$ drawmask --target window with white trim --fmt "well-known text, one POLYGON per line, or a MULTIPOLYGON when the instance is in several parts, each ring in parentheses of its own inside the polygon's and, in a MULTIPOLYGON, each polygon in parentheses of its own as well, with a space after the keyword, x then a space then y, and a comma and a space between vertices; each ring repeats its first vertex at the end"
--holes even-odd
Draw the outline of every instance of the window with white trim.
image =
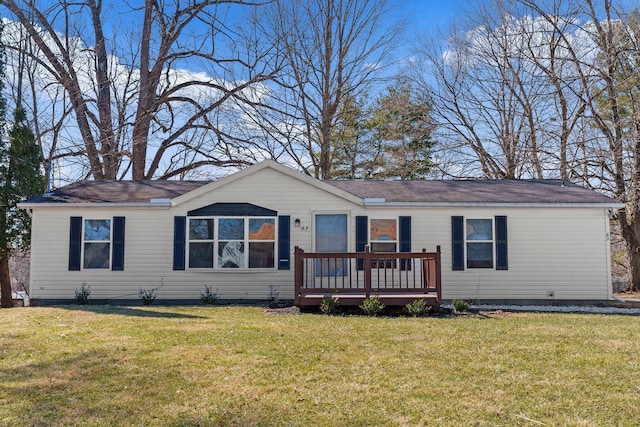
POLYGON ((188 262, 189 268, 240 269, 274 268, 276 234, 275 217, 189 217, 188 226, 188 262))
POLYGON ((471 269, 474 268, 494 268, 494 228, 493 219, 475 219, 467 218, 465 222, 466 267, 471 269))
MULTIPOLYGON (((397 219, 371 219, 369 224, 370 248, 372 253, 381 252, 395 253, 397 249, 398 234, 397 219)), ((395 268, 395 261, 390 259, 372 259, 372 268, 395 268)))
POLYGON ((213 268, 214 238, 214 218, 189 218, 189 229, 188 233, 189 243, 189 268, 213 268))
POLYGON ((83 269, 108 269, 110 266, 111 242, 111 220, 107 219, 85 219, 83 230, 83 269))

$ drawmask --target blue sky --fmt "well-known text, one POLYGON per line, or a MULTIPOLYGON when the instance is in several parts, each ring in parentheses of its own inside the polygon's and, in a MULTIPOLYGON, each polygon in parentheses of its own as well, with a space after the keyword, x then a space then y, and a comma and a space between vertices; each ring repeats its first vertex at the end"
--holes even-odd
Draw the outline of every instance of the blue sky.
POLYGON ((446 26, 453 17, 457 8, 458 1, 454 0, 405 0, 408 7, 408 28, 409 34, 416 31, 421 32, 433 26, 444 25, 446 26))

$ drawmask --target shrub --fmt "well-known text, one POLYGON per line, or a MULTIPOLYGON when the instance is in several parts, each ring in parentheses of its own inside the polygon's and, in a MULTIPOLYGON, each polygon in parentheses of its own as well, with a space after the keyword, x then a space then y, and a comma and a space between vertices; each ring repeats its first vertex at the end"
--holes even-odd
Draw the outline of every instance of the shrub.
POLYGON ((365 299, 359 307, 366 315, 371 316, 376 316, 382 313, 385 307, 383 303, 380 300, 379 296, 375 295, 365 299))
POLYGON ((453 301, 453 304, 455 311, 460 313, 468 310, 468 304, 465 300, 457 299, 453 301))
POLYGON ((89 303, 91 291, 91 286, 86 284, 86 282, 83 282, 80 289, 76 288, 74 298, 77 304, 81 304, 80 305, 89 303))
POLYGON ((409 315, 416 317, 423 317, 429 313, 430 309, 427 305, 425 300, 421 299, 417 299, 410 303, 406 304, 405 308, 409 315))
POLYGON ((145 290, 145 289, 140 288, 139 293, 139 299, 141 299, 144 305, 152 305, 156 298, 156 289, 145 290))
POLYGON ((339 307, 339 298, 330 296, 325 296, 322 300, 320 307, 321 312, 328 315, 337 314, 339 307))
POLYGON ((216 288, 216 291, 212 291, 210 287, 208 285, 204 285, 204 290, 205 291, 201 292, 201 296, 200 299, 203 304, 208 305, 215 305, 217 302, 219 298, 218 290, 216 288))
POLYGON ((267 300, 268 307, 273 308, 277 308, 282 306, 282 304, 279 297, 279 286, 277 285, 269 285, 269 289, 268 302, 267 300))

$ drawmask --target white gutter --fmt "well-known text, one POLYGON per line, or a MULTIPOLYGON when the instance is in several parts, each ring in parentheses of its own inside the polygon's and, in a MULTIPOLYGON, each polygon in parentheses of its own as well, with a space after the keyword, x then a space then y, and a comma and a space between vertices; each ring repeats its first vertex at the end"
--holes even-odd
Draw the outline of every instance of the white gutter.
POLYGON ((622 208, 626 205, 617 202, 609 204, 597 203, 516 203, 500 202, 496 203, 484 202, 394 202, 378 201, 381 199, 365 199, 364 203, 365 207, 511 207, 509 208, 522 207, 549 208, 612 208, 617 209, 622 208))
POLYGON ((53 208, 86 207, 109 207, 114 208, 127 207, 125 208, 133 207, 156 208, 171 208, 171 201, 168 199, 151 199, 151 202, 141 202, 121 203, 105 202, 93 203, 89 202, 77 203, 66 203, 62 202, 54 203, 55 202, 47 203, 18 203, 17 207, 21 209, 30 209, 44 207, 53 208))
MULTIPOLYGON (((515 203, 501 202, 497 203, 483 202, 388 202, 383 198, 364 198, 364 207, 413 207, 417 208, 424 207, 508 207, 512 208, 517 207, 552 208, 609 208, 620 209, 626 205, 617 202, 612 204, 596 203, 515 203)), ((18 208, 25 209, 40 207, 66 208, 71 207, 109 207, 114 208, 123 207, 128 208, 133 207, 156 208, 170 208, 172 204, 170 199, 150 199, 150 202, 135 202, 125 203, 103 202, 94 203, 90 202, 76 203, 53 202, 47 203, 17 203, 18 208)))

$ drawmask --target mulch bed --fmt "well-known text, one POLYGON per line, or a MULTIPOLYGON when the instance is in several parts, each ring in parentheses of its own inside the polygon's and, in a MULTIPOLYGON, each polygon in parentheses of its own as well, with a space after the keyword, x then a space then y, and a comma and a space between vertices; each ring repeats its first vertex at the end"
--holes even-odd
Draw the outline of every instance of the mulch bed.
MULTIPOLYGON (((469 311, 458 313, 448 308, 439 307, 441 308, 435 310, 426 317, 452 317, 457 316, 472 317, 495 318, 501 318, 514 316, 516 313, 499 310, 485 311, 469 311)), ((286 307, 269 307, 264 310, 265 314, 284 315, 299 315, 303 312, 297 306, 288 306, 286 307)), ((395 316, 401 315, 398 313, 394 313, 395 316)), ((312 312, 317 313, 321 313, 315 311, 312 312)), ((356 314, 355 312, 350 314, 356 314)))
POLYGON ((265 311, 266 314, 274 314, 281 315, 285 314, 290 315, 299 315, 301 312, 299 308, 294 306, 290 306, 288 307, 284 307, 266 308, 265 311))

